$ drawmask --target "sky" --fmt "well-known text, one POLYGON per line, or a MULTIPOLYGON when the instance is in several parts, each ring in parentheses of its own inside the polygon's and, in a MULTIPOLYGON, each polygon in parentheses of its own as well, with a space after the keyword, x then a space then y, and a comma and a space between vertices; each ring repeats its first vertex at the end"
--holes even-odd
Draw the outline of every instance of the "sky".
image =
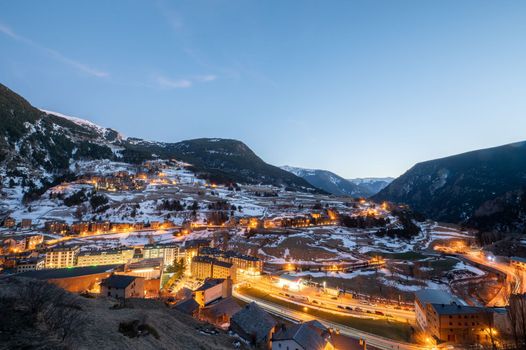
POLYGON ((526 1, 436 0, 295 1, 291 0, 165 1, 144 0, 114 1, 13 1, 1 0, 0 5, 0 82, 28 99, 34 106, 90 120, 100 125, 116 129, 126 136, 171 142, 203 137, 233 138, 244 142, 268 163, 331 170, 344 177, 398 176, 418 162, 481 148, 526 140, 526 1))

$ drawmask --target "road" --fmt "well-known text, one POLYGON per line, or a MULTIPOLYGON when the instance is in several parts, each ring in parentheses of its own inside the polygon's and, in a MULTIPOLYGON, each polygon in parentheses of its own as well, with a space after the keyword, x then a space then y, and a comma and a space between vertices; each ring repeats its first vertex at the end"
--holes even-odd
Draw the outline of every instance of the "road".
POLYGON ((311 315, 294 310, 289 309, 271 302, 242 294, 241 294, 236 290, 233 291, 233 296, 245 302, 255 302, 266 311, 277 316, 287 319, 294 322, 302 322, 316 319, 326 326, 338 331, 344 335, 359 339, 365 339, 368 345, 376 347, 380 349, 391 350, 395 349, 406 350, 419 350, 426 349, 425 346, 397 341, 386 338, 362 331, 343 325, 326 320, 314 317, 311 315))
POLYGON ((487 307, 507 306, 510 294, 525 293, 526 283, 526 278, 525 274, 518 271, 506 263, 496 261, 484 253, 484 251, 474 250, 466 252, 458 252, 451 248, 443 245, 439 250, 450 255, 462 258, 476 264, 482 265, 499 271, 506 275, 506 281, 502 286, 499 291, 486 305, 487 307), (508 288, 510 284, 512 288, 508 288))
POLYGON ((502 272, 507 275, 506 282, 511 283, 511 290, 507 284, 502 287, 497 295, 492 300, 488 302, 487 306, 493 307, 494 306, 507 306, 510 294, 522 293, 524 284, 523 281, 524 276, 518 272, 508 264, 495 261, 484 256, 482 252, 473 251, 465 254, 458 254, 466 259, 479 264, 493 268, 502 272))
POLYGON ((415 314, 414 310, 410 310, 396 309, 394 305, 372 304, 353 298, 347 295, 337 297, 328 295, 320 292, 314 287, 310 287, 302 286, 301 291, 294 291, 281 288, 274 282, 265 276, 254 276, 246 279, 244 282, 250 283, 251 287, 265 292, 284 300, 309 307, 316 307, 320 309, 326 309, 329 311, 335 311, 360 317, 366 316, 373 316, 377 318, 386 318, 389 314, 389 318, 404 322, 415 323, 415 314), (375 314, 380 311, 383 315, 375 314), (357 309, 362 311, 354 311, 357 309), (349 308, 353 309, 350 312, 349 308))

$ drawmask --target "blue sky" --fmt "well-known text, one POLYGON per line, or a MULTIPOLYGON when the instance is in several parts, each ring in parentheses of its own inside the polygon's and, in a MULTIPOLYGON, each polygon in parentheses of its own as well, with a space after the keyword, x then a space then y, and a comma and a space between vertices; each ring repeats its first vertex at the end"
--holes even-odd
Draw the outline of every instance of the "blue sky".
POLYGON ((469 1, 412 1, 374 0, 352 1, 195 1, 35 1, 0 1, 0 81, 25 97, 36 106, 91 120, 101 125, 115 128, 127 136, 172 142, 199 137, 219 137, 241 139, 269 163, 331 170, 345 177, 398 176, 417 162, 462 152, 526 139, 526 1, 469 1))

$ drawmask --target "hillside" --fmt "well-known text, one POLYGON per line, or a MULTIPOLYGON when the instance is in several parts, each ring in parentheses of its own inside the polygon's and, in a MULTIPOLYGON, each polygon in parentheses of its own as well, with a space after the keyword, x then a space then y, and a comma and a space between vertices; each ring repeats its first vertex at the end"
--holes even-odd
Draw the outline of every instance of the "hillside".
POLYGON ((118 302, 103 298, 87 298, 68 293, 55 286, 41 281, 12 277, 0 278, 0 349, 182 349, 241 349, 245 348, 240 342, 226 334, 167 307, 161 301, 136 299, 131 301, 124 307, 115 307, 118 302))
POLYGON ((353 183, 359 187, 363 193, 368 193, 367 197, 372 196, 379 192, 388 185, 395 179, 390 177, 386 177, 384 178, 361 178, 347 179, 347 181, 353 183))
POLYGON ((237 140, 217 139, 200 139, 171 143, 153 142, 135 138, 125 138, 115 130, 98 126, 87 121, 53 112, 40 110, 32 106, 29 102, 6 87, 0 84, 0 160, 4 169, 1 175, 5 179, 14 179, 19 182, 23 181, 27 189, 38 188, 45 181, 50 182, 55 178, 70 171, 75 161, 84 160, 104 159, 132 163, 137 163, 145 160, 161 158, 168 159, 174 158, 192 164, 194 170, 212 181, 230 182, 259 183, 290 187, 296 190, 304 190, 317 191, 314 187, 304 180, 277 167, 267 164, 261 159, 245 144, 237 140))
POLYGON ((410 205, 414 209, 436 220, 455 222, 467 222, 471 225, 486 230, 522 231, 524 227, 526 209, 523 191, 526 184, 526 142, 521 142, 492 148, 474 151, 434 160, 418 163, 372 198, 379 200, 387 200, 410 205))
POLYGON ((325 191, 330 194, 357 197, 369 197, 377 193, 389 183, 392 179, 388 178, 345 179, 334 173, 327 170, 315 169, 310 169, 288 166, 281 166, 282 169, 304 179, 312 185, 325 191))

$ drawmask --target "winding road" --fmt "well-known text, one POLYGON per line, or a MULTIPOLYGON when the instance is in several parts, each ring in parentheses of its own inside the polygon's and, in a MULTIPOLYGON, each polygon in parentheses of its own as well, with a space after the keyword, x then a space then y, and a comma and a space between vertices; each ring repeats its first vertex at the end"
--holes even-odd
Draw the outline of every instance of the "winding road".
POLYGON ((309 314, 289 309, 274 303, 240 293, 236 290, 233 291, 233 296, 245 302, 255 302, 266 311, 272 314, 297 323, 316 319, 326 326, 338 331, 344 335, 359 339, 364 339, 368 345, 384 350, 419 350, 426 349, 426 347, 421 345, 397 341, 359 330, 323 319, 317 318, 309 314))

